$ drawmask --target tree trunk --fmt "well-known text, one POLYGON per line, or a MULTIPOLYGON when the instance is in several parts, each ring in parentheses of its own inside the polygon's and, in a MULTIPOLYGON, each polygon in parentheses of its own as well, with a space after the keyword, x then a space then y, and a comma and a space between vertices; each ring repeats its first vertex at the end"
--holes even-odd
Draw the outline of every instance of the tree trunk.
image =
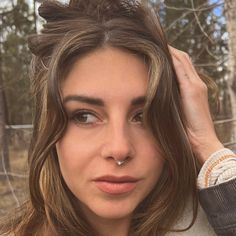
MULTIPOLYGON (((4 91, 3 81, 2 74, 2 47, 1 43, 2 43, 0 40, 0 172, 10 171, 9 170, 10 167, 9 162, 8 142, 8 137, 6 127, 6 123, 7 117, 6 113, 7 113, 5 96, 4 91)), ((5 179, 5 177, 4 175, 0 175, 0 179, 5 179)))
POLYGON ((36 0, 33 0, 33 11, 34 23, 35 33, 37 33, 37 20, 36 7, 36 0))
POLYGON ((233 90, 236 92, 236 1, 234 0, 225 0, 225 13, 227 28, 229 35, 229 58, 230 80, 230 84, 233 90))

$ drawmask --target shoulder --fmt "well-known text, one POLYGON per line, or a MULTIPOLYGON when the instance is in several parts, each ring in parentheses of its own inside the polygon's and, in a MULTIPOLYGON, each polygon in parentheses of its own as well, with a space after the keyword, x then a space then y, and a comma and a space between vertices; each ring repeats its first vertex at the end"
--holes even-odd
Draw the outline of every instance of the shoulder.
POLYGON ((236 231, 236 177, 226 182, 204 189, 199 190, 199 196, 200 202, 203 208, 206 213, 211 224, 219 235, 223 234, 226 235, 235 235, 236 231))
MULTIPOLYGON (((216 235, 212 227, 208 221, 207 217, 200 205, 199 204, 198 212, 196 220, 193 225, 189 230, 182 232, 172 232, 167 234, 167 236, 190 236, 188 235, 195 236, 200 236, 198 235, 205 236, 216 236, 216 235)), ((191 201, 189 201, 184 211, 183 215, 179 218, 177 222, 174 226, 174 229, 183 229, 187 227, 188 227, 191 222, 193 216, 193 212, 191 204, 191 201)))

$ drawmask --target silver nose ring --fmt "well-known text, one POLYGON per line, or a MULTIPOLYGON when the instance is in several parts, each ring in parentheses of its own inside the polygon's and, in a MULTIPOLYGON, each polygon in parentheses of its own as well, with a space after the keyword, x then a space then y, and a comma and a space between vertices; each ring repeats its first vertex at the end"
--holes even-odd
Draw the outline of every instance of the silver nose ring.
POLYGON ((121 166, 125 164, 127 160, 123 160, 123 161, 118 160, 116 161, 115 161, 118 166, 121 166))

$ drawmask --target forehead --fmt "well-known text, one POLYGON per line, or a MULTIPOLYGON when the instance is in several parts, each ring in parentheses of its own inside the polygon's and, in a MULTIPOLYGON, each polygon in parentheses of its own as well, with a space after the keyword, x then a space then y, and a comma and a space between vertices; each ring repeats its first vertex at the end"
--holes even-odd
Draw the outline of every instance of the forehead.
POLYGON ((63 97, 73 94, 93 95, 94 96, 101 97, 106 96, 107 98, 112 97, 120 97, 125 95, 136 96, 144 95, 146 93, 148 78, 148 69, 141 57, 131 53, 115 48, 102 48, 86 55, 75 62, 62 84, 62 89, 63 97))

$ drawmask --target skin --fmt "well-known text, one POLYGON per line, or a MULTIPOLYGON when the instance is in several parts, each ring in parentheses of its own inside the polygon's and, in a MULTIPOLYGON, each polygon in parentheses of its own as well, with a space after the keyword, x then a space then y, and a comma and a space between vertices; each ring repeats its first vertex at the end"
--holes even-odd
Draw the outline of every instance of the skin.
POLYGON ((142 112, 144 105, 144 100, 139 98, 145 97, 148 79, 148 69, 141 59, 135 55, 113 48, 103 48, 89 54, 76 62, 62 85, 62 91, 64 106, 69 117, 68 127, 63 137, 57 144, 57 150, 61 172, 69 188, 78 199, 85 214, 91 223, 101 235, 127 235, 132 214, 135 209, 154 187, 158 180, 163 167, 164 161, 150 133, 142 124, 142 112), (101 191, 93 180, 103 175, 132 176, 138 180, 135 188, 131 191, 120 194, 112 194, 101 191), (118 166, 115 160, 128 160, 124 165, 118 166), (82 114, 81 110, 87 110, 82 114))
POLYGON ((205 84, 200 78, 197 73, 189 57, 186 53, 176 49, 172 47, 169 47, 172 57, 176 72, 181 94, 182 102, 184 110, 188 125, 187 127, 189 140, 193 151, 196 155, 200 162, 203 164, 208 158, 212 153, 224 147, 218 138, 215 131, 214 126, 210 113, 208 101, 208 95, 207 88, 205 84))
MULTIPOLYGON (((70 119, 65 135, 57 144, 57 150, 62 174, 69 188, 80 201, 81 206, 86 216, 101 235, 127 235, 132 213, 139 203, 143 200, 156 184, 160 175, 164 162, 158 149, 155 145, 150 134, 142 125, 140 114, 144 104, 131 106, 131 101, 137 97, 144 96, 147 88, 147 69, 142 60, 135 56, 114 48, 98 49, 76 62, 62 86, 64 105, 70 119), (130 175, 139 179, 137 186, 134 191, 124 194, 114 196, 100 191, 94 184, 93 179, 106 174, 110 174, 118 176, 130 175), (82 102, 78 97, 82 95, 91 98, 98 98, 103 101, 103 105, 89 104, 85 98, 82 102), (120 167, 115 164, 115 160, 125 160, 129 160, 124 166, 120 167), (94 114, 78 115, 78 110, 85 109, 94 114)), ((216 135, 210 113, 208 103, 206 86, 198 76, 187 54, 169 46, 175 68, 180 89, 183 106, 188 125, 188 136, 193 151, 203 164, 211 154, 223 147, 216 135)))

